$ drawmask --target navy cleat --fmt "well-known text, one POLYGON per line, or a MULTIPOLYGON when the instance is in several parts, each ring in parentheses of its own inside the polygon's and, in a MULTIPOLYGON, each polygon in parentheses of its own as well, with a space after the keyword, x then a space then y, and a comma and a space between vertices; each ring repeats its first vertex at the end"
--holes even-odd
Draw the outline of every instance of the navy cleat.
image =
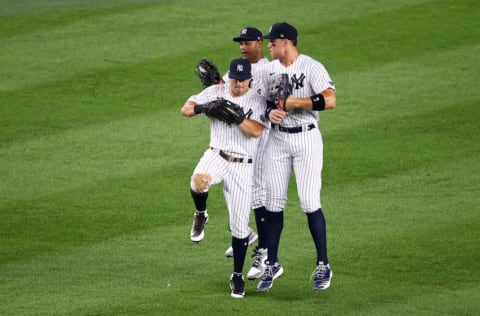
POLYGON ((326 265, 322 263, 324 262, 319 262, 319 263, 312 274, 313 284, 313 288, 316 290, 324 290, 328 288, 329 288, 333 274, 332 270, 330 268, 329 264, 326 265))
POLYGON ((268 291, 273 285, 273 281, 279 277, 283 274, 283 267, 277 262, 273 265, 271 265, 267 264, 263 275, 260 282, 258 283, 257 287, 257 291, 262 291, 260 292, 268 291))

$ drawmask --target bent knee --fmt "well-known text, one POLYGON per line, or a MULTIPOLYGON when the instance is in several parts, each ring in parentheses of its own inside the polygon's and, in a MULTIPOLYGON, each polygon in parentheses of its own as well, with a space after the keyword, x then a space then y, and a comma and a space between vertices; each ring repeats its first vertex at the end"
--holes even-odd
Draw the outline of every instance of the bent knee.
POLYGON ((211 183, 212 179, 211 175, 207 173, 202 173, 198 174, 194 174, 191 178, 191 189, 195 192, 201 193, 206 192, 207 192, 211 183))

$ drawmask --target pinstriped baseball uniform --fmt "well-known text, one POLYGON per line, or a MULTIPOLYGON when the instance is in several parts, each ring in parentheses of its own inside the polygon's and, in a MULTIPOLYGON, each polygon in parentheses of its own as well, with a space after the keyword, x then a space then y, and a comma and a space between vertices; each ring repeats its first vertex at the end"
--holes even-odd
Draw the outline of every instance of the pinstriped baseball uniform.
MULTIPOLYGON (((321 208, 320 192, 321 188, 321 177, 323 161, 323 141, 318 125, 319 116, 317 111, 298 109, 290 110, 287 117, 281 122, 280 127, 274 125, 271 129, 265 155, 267 162, 266 167, 268 171, 266 180, 268 189, 267 210, 274 212, 282 212, 286 204, 289 180, 292 172, 294 170, 297 185, 298 193, 302 210, 308 214, 321 208), (296 127, 304 130, 297 133, 289 133, 278 130, 278 129, 296 127)), ((292 89, 292 95, 296 97, 309 97, 330 88, 335 89, 332 81, 325 67, 319 62, 308 56, 300 54, 293 64, 285 67, 277 60, 273 60, 262 69, 262 76, 265 89, 274 76, 280 74, 288 74, 292 89)))
MULTIPOLYGON (((231 230, 232 236, 241 239, 249 236, 250 230, 248 226, 252 197, 253 181, 253 160, 256 154, 259 139, 245 135, 235 124, 230 125, 221 121, 211 118, 210 123, 210 148, 206 150, 195 168, 193 174, 209 173, 212 177, 210 186, 223 182, 223 191, 229 212, 230 221, 229 226, 231 230), (243 163, 227 161, 220 155, 220 151, 237 158, 243 158, 243 163)), ((191 97, 187 100, 200 104, 220 98, 224 98, 240 105, 249 118, 260 122, 265 109, 265 102, 263 97, 251 89, 244 96, 232 97, 229 90, 229 83, 210 86, 198 94, 191 97)))

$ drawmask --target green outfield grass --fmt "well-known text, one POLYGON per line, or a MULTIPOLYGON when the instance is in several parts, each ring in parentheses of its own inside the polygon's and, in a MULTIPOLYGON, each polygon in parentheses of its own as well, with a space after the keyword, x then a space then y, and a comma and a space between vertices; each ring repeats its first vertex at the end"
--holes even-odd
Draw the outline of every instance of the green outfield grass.
MULTIPOLYGON (((480 315, 480 18, 480 4, 475 0, 275 1, 271 0, 249 3, 234 1, 155 1, 113 0, 63 1, 3 0, 0 11, 0 315, 460 315, 480 315), (209 201, 210 220, 204 241, 196 245, 188 239, 194 206, 189 193, 190 174, 208 144, 208 124, 205 118, 183 118, 179 111, 185 100, 202 88, 193 68, 200 58, 210 58, 225 72, 231 59, 239 57, 238 45, 231 41, 244 26, 256 26, 266 33, 273 22, 287 21, 299 28, 299 50, 324 62, 337 87, 337 109, 320 114, 325 147, 322 201, 328 225, 329 255, 334 274, 330 290, 314 293, 309 279, 316 260, 305 217, 300 211, 294 179, 291 183, 280 250, 285 273, 268 293, 255 292, 256 282, 247 282, 245 300, 231 299, 228 282, 233 262, 222 255, 230 241, 227 212, 220 185, 212 189, 209 201)), ((246 271, 252 262, 247 258, 246 271)))

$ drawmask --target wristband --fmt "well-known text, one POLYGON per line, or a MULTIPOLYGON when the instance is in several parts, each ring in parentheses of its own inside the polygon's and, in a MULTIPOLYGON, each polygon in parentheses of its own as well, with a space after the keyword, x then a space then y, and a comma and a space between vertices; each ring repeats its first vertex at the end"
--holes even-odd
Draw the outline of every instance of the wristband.
POLYGON ((321 93, 310 97, 312 101, 312 110, 319 111, 325 110, 325 101, 324 97, 321 93))
POLYGON ((267 107, 265 113, 266 119, 269 119, 269 116, 270 112, 276 108, 275 105, 275 103, 273 101, 267 100, 267 107))
POLYGON ((205 113, 205 105, 203 104, 196 104, 193 109, 195 114, 198 115, 204 113, 205 113))

